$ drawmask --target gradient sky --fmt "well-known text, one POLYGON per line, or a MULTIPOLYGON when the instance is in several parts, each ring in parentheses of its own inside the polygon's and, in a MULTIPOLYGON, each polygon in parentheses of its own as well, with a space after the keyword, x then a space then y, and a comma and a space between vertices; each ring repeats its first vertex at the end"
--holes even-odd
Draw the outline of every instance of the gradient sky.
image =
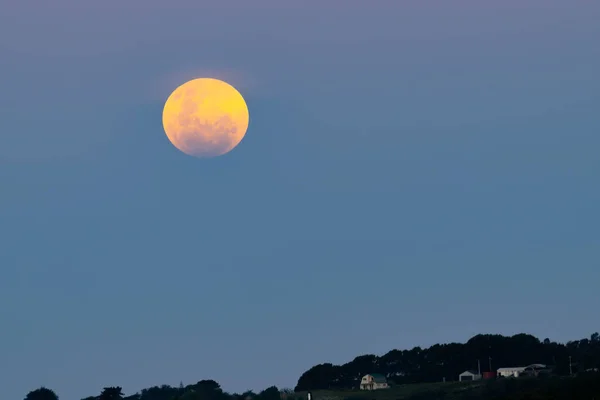
POLYGON ((357 355, 466 339, 477 333, 528 333, 561 341, 585 337, 598 329, 600 266, 600 77, 600 2, 579 0, 433 1, 214 1, 210 6, 199 0, 0 1, 0 372, 3 398, 17 400, 41 384, 53 388, 65 400, 98 394, 103 386, 121 385, 127 395, 152 385, 215 379, 229 392, 275 385, 292 388, 303 371, 320 362, 346 363, 357 355), (218 159, 202 160, 183 155, 168 142, 161 125, 162 105, 172 90, 186 80, 203 76, 225 79, 246 96, 251 116, 250 130, 238 148, 218 159))

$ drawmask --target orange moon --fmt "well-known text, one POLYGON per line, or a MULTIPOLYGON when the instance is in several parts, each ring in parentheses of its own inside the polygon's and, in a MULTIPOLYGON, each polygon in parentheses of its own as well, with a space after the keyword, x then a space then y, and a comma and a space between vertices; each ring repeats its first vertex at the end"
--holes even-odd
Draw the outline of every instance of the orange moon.
POLYGON ((163 127, 168 138, 175 147, 186 154, 197 157, 216 157, 229 152, 239 144, 245 135, 249 124, 249 112, 245 101, 241 94, 232 86, 227 83, 217 79, 207 78, 199 78, 187 82, 176 88, 168 98, 164 106, 162 117, 163 127))

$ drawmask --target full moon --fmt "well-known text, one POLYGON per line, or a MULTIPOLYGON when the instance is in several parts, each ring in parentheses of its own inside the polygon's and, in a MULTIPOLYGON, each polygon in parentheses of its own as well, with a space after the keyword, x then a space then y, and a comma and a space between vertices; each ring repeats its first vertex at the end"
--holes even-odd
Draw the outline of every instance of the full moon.
POLYGON ((241 94, 232 86, 227 83, 217 79, 207 78, 199 78, 187 82, 176 88, 168 98, 164 106, 162 117, 163 127, 168 138, 175 147, 186 154, 197 157, 213 157, 222 155, 230 151, 238 145, 246 134, 249 122, 249 112, 245 101, 241 94))

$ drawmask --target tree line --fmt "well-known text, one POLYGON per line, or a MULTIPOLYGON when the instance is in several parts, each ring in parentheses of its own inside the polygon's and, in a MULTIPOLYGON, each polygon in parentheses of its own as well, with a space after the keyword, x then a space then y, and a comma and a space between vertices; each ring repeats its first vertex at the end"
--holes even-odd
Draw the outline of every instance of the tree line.
POLYGON ((391 384, 425 383, 458 380, 458 375, 467 370, 478 370, 480 365, 482 372, 495 371, 499 368, 525 366, 532 364, 545 364, 552 367, 556 375, 566 375, 600 367, 600 335, 594 332, 590 337, 561 344, 547 339, 541 340, 529 334, 519 334, 509 337, 501 335, 483 334, 476 335, 463 344, 459 343, 437 344, 425 349, 418 347, 408 350, 392 350, 382 356, 378 356, 370 354, 362 355, 343 365, 335 365, 328 363, 316 365, 302 374, 294 391, 351 389, 358 387, 361 377, 370 373, 377 373, 385 375, 391 384))
MULTIPOLYGON (((298 392, 322 390, 341 390, 358 388, 361 377, 369 373, 379 373, 385 375, 392 385, 449 381, 457 380, 459 374, 468 369, 477 369, 479 363, 482 371, 495 370, 500 367, 521 366, 538 363, 552 366, 556 375, 570 375, 600 368, 600 335, 594 332, 590 337, 561 344, 548 339, 540 340, 532 335, 520 334, 509 337, 498 335, 481 334, 475 336, 463 344, 459 343, 437 344, 425 349, 418 347, 408 350, 393 350, 382 356, 370 355, 362 355, 343 365, 321 364, 314 366, 301 375, 294 390, 282 389, 272 386, 258 393, 250 391, 242 393, 226 393, 215 380, 202 380, 194 384, 174 386, 165 385, 146 388, 134 394, 125 396, 120 386, 107 386, 98 395, 92 395, 80 400, 305 400, 306 396, 298 392)), ((31 391, 26 395, 25 400, 59 400, 59 396, 51 389, 43 387, 31 391)))
MULTIPOLYGON (((80 400, 283 400, 300 400, 300 396, 296 397, 292 390, 288 389, 280 389, 275 386, 272 386, 258 393, 251 391, 247 391, 243 393, 226 393, 215 380, 202 380, 194 384, 184 386, 182 383, 178 386, 162 385, 143 389, 139 392, 132 395, 127 396, 122 392, 122 387, 116 386, 104 388, 99 395, 86 397, 80 400)), ((59 396, 52 390, 48 388, 41 387, 30 392, 26 395, 25 400, 59 400, 59 396)))

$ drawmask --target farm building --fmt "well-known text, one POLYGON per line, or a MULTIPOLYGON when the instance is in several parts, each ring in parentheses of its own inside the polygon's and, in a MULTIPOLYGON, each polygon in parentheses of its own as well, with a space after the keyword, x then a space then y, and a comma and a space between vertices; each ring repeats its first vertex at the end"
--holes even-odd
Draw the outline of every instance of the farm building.
POLYGON ((361 380, 360 386, 360 390, 373 390, 384 389, 389 388, 386 377, 380 374, 368 374, 363 376, 361 380))
POLYGON ((508 367, 504 368, 499 368, 497 371, 497 375, 500 377, 512 377, 510 376, 518 377, 525 369, 525 367, 508 367))
POLYGON ((549 373, 547 366, 543 364, 532 364, 524 367, 517 367, 499 368, 497 371, 499 377, 518 377, 522 375, 529 375, 536 376, 540 373, 549 373))
POLYGON ((479 380, 481 379, 481 375, 476 371, 472 370, 469 370, 465 371, 459 375, 459 381, 474 381, 479 380))

